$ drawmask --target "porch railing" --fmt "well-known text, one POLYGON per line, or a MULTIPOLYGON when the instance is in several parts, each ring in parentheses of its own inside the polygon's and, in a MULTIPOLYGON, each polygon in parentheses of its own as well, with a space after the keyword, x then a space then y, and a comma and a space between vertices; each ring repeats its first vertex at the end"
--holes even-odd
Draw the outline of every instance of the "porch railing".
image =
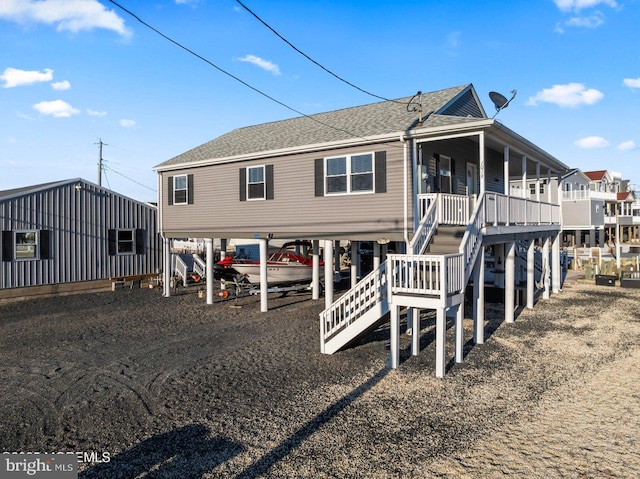
POLYGON ((448 294, 461 291, 464 286, 464 262, 463 255, 459 253, 443 255, 409 255, 395 254, 389 255, 387 259, 389 270, 389 286, 392 294, 427 295, 436 296, 442 298, 448 294))

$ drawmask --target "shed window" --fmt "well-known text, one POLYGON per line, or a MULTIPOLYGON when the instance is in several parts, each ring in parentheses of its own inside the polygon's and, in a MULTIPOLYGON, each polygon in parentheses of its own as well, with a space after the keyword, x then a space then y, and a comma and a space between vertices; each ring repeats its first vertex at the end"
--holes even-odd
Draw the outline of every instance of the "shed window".
POLYGON ((144 230, 140 229, 110 229, 108 232, 108 245, 109 255, 121 255, 144 254, 144 230))
POLYGON ((19 260, 22 259, 39 259, 38 236, 38 230, 27 230, 25 231, 16 231, 14 243, 15 259, 19 260))
POLYGON ((370 192, 374 192, 374 162, 372 153, 361 154, 331 158, 326 158, 326 168, 325 173, 327 194, 341 194, 370 192))

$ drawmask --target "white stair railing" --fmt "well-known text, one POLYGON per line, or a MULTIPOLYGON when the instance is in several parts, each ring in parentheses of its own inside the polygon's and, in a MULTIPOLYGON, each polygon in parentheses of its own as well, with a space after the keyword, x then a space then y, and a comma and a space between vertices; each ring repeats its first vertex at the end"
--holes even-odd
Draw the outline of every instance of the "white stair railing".
POLYGON ((334 302, 331 306, 320 313, 321 330, 321 340, 326 341, 361 317, 376 305, 384 301, 387 294, 387 284, 386 263, 381 263, 379 268, 373 271, 363 278, 357 285, 334 302))
POLYGON ((188 277, 188 267, 184 261, 179 255, 175 255, 175 271, 182 281, 184 287, 187 285, 188 277))
POLYGON ((481 230, 483 225, 485 202, 485 197, 483 194, 477 202, 462 240, 459 251, 464 256, 464 272, 465 270, 464 280, 465 286, 471 276, 474 263, 482 247, 482 239, 481 230))
POLYGON ((201 278, 206 278, 206 265, 205 261, 201 258, 199 254, 193 254, 193 271, 198 274, 201 278))
POLYGON ((422 254, 427 247, 437 228, 437 201, 431 201, 429 205, 424 212, 418 227, 409 245, 409 251, 418 254, 422 254))

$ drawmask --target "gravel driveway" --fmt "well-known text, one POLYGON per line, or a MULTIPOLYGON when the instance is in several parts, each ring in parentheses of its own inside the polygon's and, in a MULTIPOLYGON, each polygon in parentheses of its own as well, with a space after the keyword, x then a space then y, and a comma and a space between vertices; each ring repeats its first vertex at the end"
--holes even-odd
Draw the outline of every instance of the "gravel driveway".
MULTIPOLYGON (((159 289, 139 289, 34 300, 0 305, 0 418, 2 425, 0 451, 70 451, 86 453, 79 478, 251 478, 255 477, 370 478, 444 477, 459 478, 634 478, 640 476, 640 290, 605 287, 571 279, 560 294, 539 302, 534 311, 519 311, 515 324, 504 324, 501 304, 487 307, 486 343, 475 347, 471 342, 472 320, 465 320, 465 364, 451 364, 444 380, 435 379, 434 316, 422 315, 422 354, 409 357, 409 337, 401 336, 405 349, 399 371, 386 369, 388 329, 378 330, 353 347, 332 356, 320 355, 318 315, 324 304, 306 294, 270 295, 270 312, 261 314, 257 295, 207 305, 192 290, 164 299, 159 289)), ((447 343, 449 359, 453 348, 452 328, 447 343)))

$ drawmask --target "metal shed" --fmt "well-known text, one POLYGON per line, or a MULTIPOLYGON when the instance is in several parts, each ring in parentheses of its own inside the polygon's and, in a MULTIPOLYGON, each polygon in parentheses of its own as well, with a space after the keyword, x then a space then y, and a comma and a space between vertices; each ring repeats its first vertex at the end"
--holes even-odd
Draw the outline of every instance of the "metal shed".
POLYGON ((161 264, 161 251, 157 225, 157 208, 153 205, 137 201, 82 179, 77 178, 10 190, 0 191, 0 253, 0 299, 5 298, 67 292, 79 290, 101 289, 110 285, 105 280, 116 277, 157 274, 161 264))

